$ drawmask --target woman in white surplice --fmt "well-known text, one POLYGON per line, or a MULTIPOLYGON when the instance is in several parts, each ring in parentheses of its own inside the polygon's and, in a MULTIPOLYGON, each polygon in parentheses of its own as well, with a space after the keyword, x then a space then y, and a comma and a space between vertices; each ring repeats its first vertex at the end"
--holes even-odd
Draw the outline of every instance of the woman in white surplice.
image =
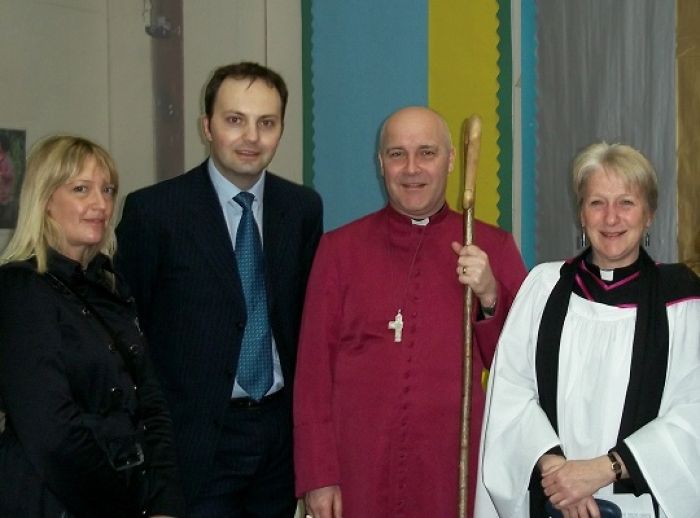
POLYGON ((544 507, 547 500, 567 518, 598 518, 599 510, 595 497, 615 502, 627 516, 681 518, 700 516, 700 279, 683 264, 656 264, 641 246, 657 208, 657 179, 651 164, 637 151, 627 145, 599 143, 588 147, 574 160, 573 179, 582 229, 591 245, 581 255, 565 262, 541 264, 532 270, 518 294, 501 336, 491 374, 482 438, 475 517, 548 517, 544 507))

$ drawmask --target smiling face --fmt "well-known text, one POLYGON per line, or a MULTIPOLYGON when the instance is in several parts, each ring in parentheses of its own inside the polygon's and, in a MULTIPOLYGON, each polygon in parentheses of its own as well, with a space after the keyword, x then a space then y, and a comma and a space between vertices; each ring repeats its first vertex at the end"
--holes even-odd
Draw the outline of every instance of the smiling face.
POLYGON ((57 188, 50 197, 46 208, 47 216, 60 228, 61 242, 54 244, 60 253, 76 261, 84 263, 89 250, 100 246, 105 238, 107 228, 113 213, 115 189, 106 170, 98 165, 94 157, 87 157, 79 173, 57 188))
POLYGON ((454 149, 451 144, 449 131, 443 119, 433 111, 419 107, 410 107, 398 111, 387 120, 382 130, 380 140, 379 161, 390 204, 398 212, 416 219, 422 219, 437 213, 444 203, 447 175, 452 170, 454 159, 454 149))
POLYGON ((255 80, 227 78, 222 82, 216 95, 211 116, 202 119, 205 138, 210 142, 211 156, 218 170, 230 181, 242 190, 247 190, 258 180, 262 172, 269 164, 274 156, 282 134, 283 125, 282 116, 282 102, 278 91, 261 80, 255 80))
POLYGON ((599 167, 590 173, 586 181, 580 212, 581 223, 592 246, 593 263, 604 270, 628 266, 637 260, 644 233, 651 224, 653 216, 644 197, 639 188, 626 183, 621 176, 614 171, 599 167))

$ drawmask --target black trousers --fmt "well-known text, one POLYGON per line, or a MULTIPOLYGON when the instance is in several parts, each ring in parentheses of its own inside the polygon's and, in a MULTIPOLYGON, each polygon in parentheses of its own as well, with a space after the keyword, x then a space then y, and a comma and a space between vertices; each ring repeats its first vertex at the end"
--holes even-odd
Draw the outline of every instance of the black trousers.
POLYGON ((291 410, 288 397, 281 395, 251 406, 234 400, 228 407, 223 424, 220 442, 217 447, 211 473, 209 478, 190 507, 188 517, 193 518, 293 518, 295 511, 292 432, 291 410))

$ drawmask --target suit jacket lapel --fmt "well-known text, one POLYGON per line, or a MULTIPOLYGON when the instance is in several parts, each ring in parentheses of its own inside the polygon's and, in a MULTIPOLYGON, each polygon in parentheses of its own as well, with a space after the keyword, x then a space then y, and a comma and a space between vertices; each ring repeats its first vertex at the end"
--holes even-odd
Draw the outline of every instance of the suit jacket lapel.
POLYGON ((243 293, 239 278, 233 247, 223 213, 217 196, 208 174, 206 162, 204 162, 197 171, 193 179, 192 188, 190 195, 191 204, 189 205, 186 217, 202 221, 195 235, 197 247, 204 258, 210 262, 213 269, 223 281, 229 284, 238 300, 243 300, 243 293))
POLYGON ((278 293, 279 285, 280 265, 285 257, 285 250, 290 239, 285 222, 289 208, 288 201, 274 176, 268 172, 266 176, 264 195, 263 224, 263 243, 266 265, 266 277, 269 302, 271 308, 275 300, 275 294, 278 293))

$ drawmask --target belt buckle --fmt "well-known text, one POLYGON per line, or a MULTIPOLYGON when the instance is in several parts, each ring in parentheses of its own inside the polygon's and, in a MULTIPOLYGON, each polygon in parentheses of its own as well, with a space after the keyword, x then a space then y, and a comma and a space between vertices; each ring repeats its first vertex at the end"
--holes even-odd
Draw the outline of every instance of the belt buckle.
POLYGON ((116 471, 122 471, 128 469, 133 468, 140 465, 144 463, 144 454, 141 446, 138 442, 133 446, 135 446, 134 450, 114 461, 113 466, 116 471))
POLYGON ((231 399, 231 403, 235 406, 241 408, 255 408, 260 407, 269 402, 275 399, 281 395, 281 390, 277 391, 272 394, 264 396, 261 400, 255 400, 249 397, 245 398, 235 398, 231 399))

